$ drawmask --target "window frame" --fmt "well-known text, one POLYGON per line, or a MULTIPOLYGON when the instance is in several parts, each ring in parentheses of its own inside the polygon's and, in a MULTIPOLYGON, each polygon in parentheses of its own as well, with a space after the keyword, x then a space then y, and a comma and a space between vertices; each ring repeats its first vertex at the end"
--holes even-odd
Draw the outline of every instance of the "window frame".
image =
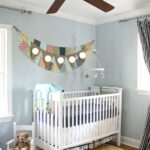
POLYGON ((5 61, 6 67, 6 77, 5 82, 6 88, 5 92, 6 90, 5 95, 7 100, 8 108, 8 114, 9 115, 0 117, 0 123, 3 122, 5 122, 12 121, 13 117, 12 104, 12 25, 2 24, 0 24, 0 28, 6 29, 7 31, 7 39, 6 43, 7 41, 6 45, 7 49, 6 47, 7 50, 5 55, 6 59, 6 63, 5 61))
POLYGON ((149 89, 145 90, 147 89, 144 90, 140 88, 141 80, 142 80, 141 73, 141 68, 140 70, 141 66, 141 59, 139 58, 143 56, 139 56, 139 52, 140 54, 139 50, 139 46, 140 38, 139 40, 140 36, 139 38, 139 33, 137 33, 137 93, 140 95, 150 95, 150 90, 149 89))

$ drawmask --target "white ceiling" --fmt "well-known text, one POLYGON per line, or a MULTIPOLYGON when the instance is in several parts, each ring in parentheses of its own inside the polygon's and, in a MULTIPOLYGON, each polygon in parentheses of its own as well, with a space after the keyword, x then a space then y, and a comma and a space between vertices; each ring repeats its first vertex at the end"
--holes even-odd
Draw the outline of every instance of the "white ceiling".
MULTIPOLYGON (((122 19, 131 18, 137 16, 148 14, 150 14, 150 0, 104 0, 107 2, 115 6, 115 9, 110 12, 107 13, 103 12, 82 0, 66 0, 62 7, 60 9, 54 16, 62 17, 65 18, 79 21, 92 24, 100 24, 104 23, 118 20, 122 19)), ((0 0, 0 5, 6 6, 8 7, 21 9, 30 10, 34 12, 37 12, 45 14, 46 13, 48 9, 54 1, 55 0, 0 0)))

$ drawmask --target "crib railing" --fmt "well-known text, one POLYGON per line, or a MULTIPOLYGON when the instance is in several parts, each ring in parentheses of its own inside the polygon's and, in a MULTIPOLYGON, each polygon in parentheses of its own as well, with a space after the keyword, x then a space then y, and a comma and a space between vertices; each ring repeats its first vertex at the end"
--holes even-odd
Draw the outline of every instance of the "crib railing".
POLYGON ((101 95, 96 95, 98 94, 91 91, 85 91, 83 92, 69 92, 60 94, 60 100, 50 99, 51 102, 52 100, 53 110, 51 113, 47 113, 46 110, 41 107, 38 111, 34 112, 35 116, 36 126, 36 137, 43 142, 52 149, 65 149, 73 147, 94 141, 116 134, 118 135, 118 139, 120 139, 121 121, 121 91, 117 93, 113 94, 101 95))
POLYGON ((72 98, 76 98, 74 97, 78 98, 79 97, 92 96, 100 94, 97 92, 86 90, 88 91, 78 91, 68 92, 62 93, 62 97, 63 99, 72 98))

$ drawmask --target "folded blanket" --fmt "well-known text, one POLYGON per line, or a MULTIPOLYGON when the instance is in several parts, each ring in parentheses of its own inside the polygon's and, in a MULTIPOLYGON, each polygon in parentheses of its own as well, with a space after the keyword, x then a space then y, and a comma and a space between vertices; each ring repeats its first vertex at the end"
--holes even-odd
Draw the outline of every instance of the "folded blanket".
POLYGON ((34 104, 34 108, 35 110, 39 110, 39 108, 43 108, 42 109, 47 111, 48 112, 52 111, 51 110, 51 104, 50 102, 51 98, 49 97, 51 93, 59 93, 63 90, 61 88, 53 84, 37 84, 35 87, 33 95, 34 104))

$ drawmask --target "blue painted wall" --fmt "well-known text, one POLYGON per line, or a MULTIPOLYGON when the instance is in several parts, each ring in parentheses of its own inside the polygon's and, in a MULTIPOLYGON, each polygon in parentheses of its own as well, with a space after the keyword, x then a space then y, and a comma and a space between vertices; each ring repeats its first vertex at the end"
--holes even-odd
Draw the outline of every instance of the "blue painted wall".
POLYGON ((106 85, 119 86, 123 88, 123 98, 122 121, 122 136, 124 136, 135 139, 140 140, 143 130, 147 112, 148 106, 150 102, 150 96, 138 95, 137 92, 137 36, 137 30, 136 21, 130 21, 132 22, 122 23, 115 22, 113 23, 105 24, 97 26, 96 33, 96 40, 97 38, 96 44, 97 42, 96 47, 98 51, 97 57, 99 61, 100 59, 102 64, 106 70, 106 76, 104 80, 98 81, 99 85, 106 85))
MULTIPOLYGON (((63 74, 53 73, 42 69, 34 64, 27 58, 18 50, 18 45, 17 34, 13 29, 13 50, 12 55, 13 77, 13 87, 12 91, 13 97, 13 111, 15 116, 15 120, 20 124, 30 124, 32 121, 32 90, 37 83, 53 83, 57 84, 63 88, 68 91, 74 90, 78 90, 87 89, 89 86, 94 84, 94 79, 86 79, 84 76, 85 71, 92 65, 88 62, 78 69, 72 72, 63 74)), ((0 9, 0 23, 5 24, 11 24, 16 26, 24 31, 33 37, 48 44, 49 43, 54 45, 63 46, 70 46, 79 45, 86 42, 94 39, 94 26, 82 23, 67 20, 59 18, 46 15, 38 14, 33 13, 32 15, 22 14, 17 12, 0 9)), ((4 123, 0 125, 0 144, 4 147, 7 140, 12 138, 12 123, 4 123)))
MULTIPOLYGON (((146 96, 138 95, 136 90, 137 86, 137 31, 136 22, 131 22, 121 24, 116 22, 97 26, 96 31, 96 37, 97 59, 106 70, 105 79, 96 81, 97 85, 106 85, 119 86, 123 88, 123 96, 122 135, 128 137, 140 140, 144 126, 148 105, 150 101, 150 97, 146 96)), ((13 70, 13 107, 15 118, 18 123, 27 124, 31 123, 32 119, 32 90, 36 83, 48 83, 52 82, 60 85, 66 90, 78 90, 85 89, 89 86, 94 84, 94 79, 88 79, 84 78, 84 74, 90 66, 90 61, 82 67, 72 73, 60 74, 52 73, 41 69, 28 60, 18 49, 18 43, 15 31, 13 31, 13 70)), ((67 20, 55 17, 51 17, 46 15, 37 14, 29 15, 23 15, 19 13, 11 11, 0 9, 0 23, 11 24, 15 25, 26 32, 30 35, 46 43, 63 46, 73 46, 76 44, 80 44, 94 39, 94 26, 67 20)), ((0 144, 5 146, 6 141, 12 137, 12 123, 0 123, 0 144)))

